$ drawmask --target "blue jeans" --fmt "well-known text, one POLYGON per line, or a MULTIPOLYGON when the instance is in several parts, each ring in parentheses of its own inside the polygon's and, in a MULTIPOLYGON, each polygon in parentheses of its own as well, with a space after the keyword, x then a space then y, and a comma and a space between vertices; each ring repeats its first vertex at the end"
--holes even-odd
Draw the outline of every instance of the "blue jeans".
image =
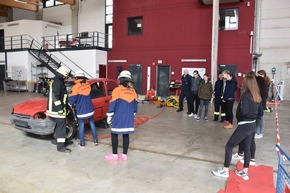
POLYGON ((209 102, 210 104, 210 100, 206 100, 200 99, 200 104, 199 113, 198 117, 201 117, 203 108, 204 105, 205 107, 204 117, 207 117, 209 102))
POLYGON ((264 114, 261 118, 256 120, 256 133, 259 134, 263 134, 264 128, 264 114))
MULTIPOLYGON (((79 133, 80 143, 84 143, 85 142, 84 135, 84 123, 85 119, 82 119, 78 118, 79 129, 79 133)), ((94 141, 95 140, 97 139, 97 136, 96 127, 92 116, 90 119, 89 117, 89 122, 91 129, 94 141)))

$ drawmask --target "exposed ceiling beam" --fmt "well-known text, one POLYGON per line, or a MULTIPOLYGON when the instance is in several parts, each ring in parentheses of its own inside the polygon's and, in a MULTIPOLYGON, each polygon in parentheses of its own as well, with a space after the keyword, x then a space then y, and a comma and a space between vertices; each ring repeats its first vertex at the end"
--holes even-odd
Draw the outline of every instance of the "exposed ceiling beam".
POLYGON ((3 5, 0 5, 0 16, 4 17, 8 17, 8 12, 7 11, 8 7, 3 5))
POLYGON ((36 5, 31 4, 27 3, 23 2, 25 3, 18 2, 13 0, 1 0, 0 3, 0 5, 3 5, 16 8, 23 9, 31 11, 36 11, 34 12, 38 11, 38 6, 36 5))
POLYGON ((0 5, 0 10, 6 10, 8 8, 6 6, 2 5, 0 5))
POLYGON ((4 17, 8 17, 8 13, 6 12, 4 12, 0 11, 0 16, 4 17))
POLYGON ((58 0, 58 1, 66 4, 75 5, 75 0, 58 0))

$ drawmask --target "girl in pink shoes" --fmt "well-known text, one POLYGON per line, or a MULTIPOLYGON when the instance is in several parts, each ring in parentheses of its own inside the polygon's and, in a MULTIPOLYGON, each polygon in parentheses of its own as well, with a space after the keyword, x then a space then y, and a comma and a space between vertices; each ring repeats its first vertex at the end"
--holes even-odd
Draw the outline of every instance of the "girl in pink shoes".
POLYGON ((111 135, 112 149, 112 153, 105 156, 106 160, 116 160, 121 159, 126 162, 128 158, 127 154, 129 146, 129 134, 134 133, 134 116, 137 112, 137 95, 133 87, 133 82, 131 78, 131 74, 129 71, 125 70, 120 73, 118 78, 120 85, 112 91, 112 98, 109 105, 109 109, 107 113, 107 123, 111 125, 111 135), (118 155, 118 134, 123 134, 123 154, 118 155))

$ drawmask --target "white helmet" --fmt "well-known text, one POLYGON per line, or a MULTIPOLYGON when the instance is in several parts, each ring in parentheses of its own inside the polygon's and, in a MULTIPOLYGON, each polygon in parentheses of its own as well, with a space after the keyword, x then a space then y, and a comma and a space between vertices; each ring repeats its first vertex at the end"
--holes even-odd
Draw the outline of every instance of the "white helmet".
POLYGON ((84 77, 85 78, 86 77, 84 72, 81 70, 79 70, 75 72, 74 77, 77 78, 84 77))
POLYGON ((67 77, 70 71, 67 67, 63 66, 60 66, 56 71, 65 77, 67 77))
POLYGON ((120 80, 120 78, 127 78, 131 79, 131 73, 127 70, 123 70, 118 77, 118 80, 120 80))
POLYGON ((119 79, 120 83, 125 82, 132 82, 133 83, 131 76, 131 73, 127 70, 123 70, 118 77, 118 81, 119 79))

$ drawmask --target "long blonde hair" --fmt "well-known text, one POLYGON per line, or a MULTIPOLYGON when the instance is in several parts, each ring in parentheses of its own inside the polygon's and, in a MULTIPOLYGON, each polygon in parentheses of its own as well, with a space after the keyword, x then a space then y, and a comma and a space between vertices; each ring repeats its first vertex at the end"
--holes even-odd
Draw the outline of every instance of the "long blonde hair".
POLYGON ((247 74, 246 75, 243 79, 243 84, 241 93, 250 92, 250 93, 252 97, 254 102, 256 103, 260 103, 262 100, 260 93, 260 92, 256 79, 253 75, 247 74))

